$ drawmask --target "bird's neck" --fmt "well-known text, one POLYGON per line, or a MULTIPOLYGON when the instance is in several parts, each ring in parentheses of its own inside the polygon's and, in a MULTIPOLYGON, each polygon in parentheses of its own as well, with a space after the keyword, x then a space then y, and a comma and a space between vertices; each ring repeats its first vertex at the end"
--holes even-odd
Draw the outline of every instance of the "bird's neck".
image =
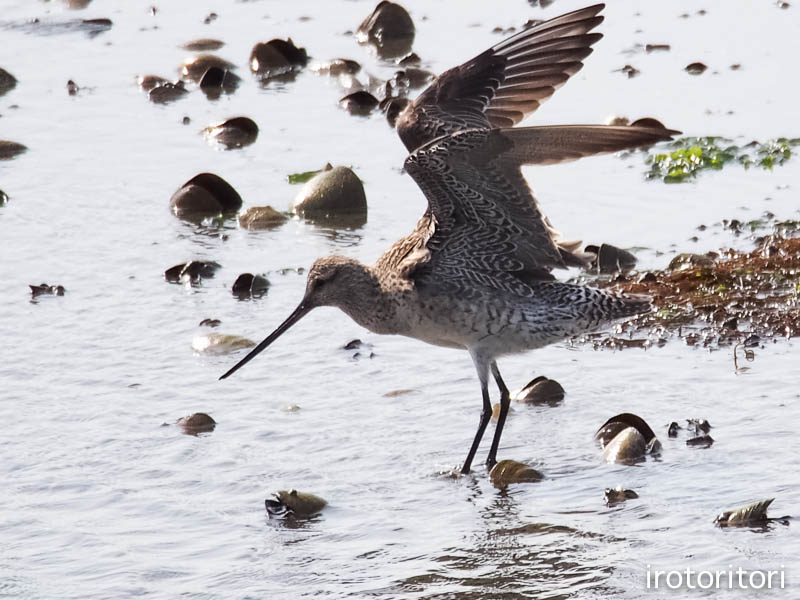
POLYGON ((352 280, 353 285, 349 286, 349 292, 340 298, 337 306, 358 324, 374 333, 387 334, 401 333, 402 324, 398 322, 398 310, 397 299, 391 288, 391 283, 380 277, 378 272, 372 267, 355 262, 349 269, 348 278, 352 280))

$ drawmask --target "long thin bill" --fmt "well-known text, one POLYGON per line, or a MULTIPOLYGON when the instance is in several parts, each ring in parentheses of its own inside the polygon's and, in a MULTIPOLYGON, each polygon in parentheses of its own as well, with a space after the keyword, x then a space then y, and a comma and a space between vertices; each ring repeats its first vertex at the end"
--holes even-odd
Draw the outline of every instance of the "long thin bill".
POLYGON ((218 379, 222 380, 228 377, 251 360, 270 345, 306 314, 311 310, 304 301, 302 302, 287 319, 240 361, 218 379))

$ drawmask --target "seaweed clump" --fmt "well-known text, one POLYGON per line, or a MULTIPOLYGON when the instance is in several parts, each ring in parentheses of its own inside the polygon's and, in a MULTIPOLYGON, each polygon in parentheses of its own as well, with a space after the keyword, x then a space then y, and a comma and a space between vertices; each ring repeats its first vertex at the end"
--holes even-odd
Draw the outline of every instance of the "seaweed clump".
POLYGON ((619 276, 612 281, 596 281, 599 287, 613 287, 627 293, 651 296, 655 310, 639 316, 621 326, 621 332, 627 337, 611 337, 601 334, 591 335, 581 339, 594 343, 596 347, 647 347, 654 344, 662 345, 670 338, 678 337, 688 345, 714 348, 739 344, 749 347, 758 346, 764 339, 800 336, 800 237, 787 237, 778 232, 758 239, 756 248, 749 253, 731 249, 705 255, 683 254, 676 256, 666 269, 627 276, 619 276))
POLYGON ((662 179, 667 183, 681 183, 694 180, 699 172, 709 170, 720 170, 729 163, 738 163, 746 169, 756 167, 771 170, 776 166, 781 166, 791 158, 794 147, 800 145, 800 138, 778 138, 762 143, 754 141, 743 146, 736 146, 730 139, 713 136, 687 137, 678 139, 671 144, 674 150, 666 153, 661 152, 648 155, 645 160, 650 167, 646 174, 647 179, 662 179))

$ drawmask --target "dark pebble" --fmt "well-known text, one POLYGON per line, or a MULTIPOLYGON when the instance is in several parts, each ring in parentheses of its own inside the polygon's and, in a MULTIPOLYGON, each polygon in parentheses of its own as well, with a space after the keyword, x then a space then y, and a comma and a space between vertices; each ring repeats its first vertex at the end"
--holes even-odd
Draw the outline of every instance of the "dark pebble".
POLYGON ((705 72, 708 67, 704 64, 700 62, 695 62, 686 66, 684 70, 688 73, 694 75, 699 75, 705 72))
POLYGON ((678 432, 681 428, 677 422, 671 422, 668 428, 668 437, 673 438, 677 437, 678 433, 678 432))
POLYGON ((702 436, 695 437, 686 441, 686 445, 689 446, 707 448, 711 446, 714 442, 713 438, 707 434, 702 436))
POLYGON ((200 80, 199 84, 200 88, 209 98, 214 99, 218 98, 222 92, 231 93, 240 85, 241 78, 230 70, 225 69, 215 66, 211 66, 206 72, 200 80))
POLYGON ((203 320, 199 323, 200 326, 213 327, 211 328, 218 327, 221 323, 222 322, 218 319, 214 319, 208 318, 203 320))
POLYGON ((245 229, 256 230, 270 229, 279 226, 288 220, 287 216, 277 211, 270 206, 258 206, 249 208, 239 216, 239 225, 245 229))
POLYGON ((250 57, 250 65, 251 71, 263 79, 288 74, 305 66, 309 60, 305 48, 298 48, 289 37, 287 40, 273 39, 266 43, 258 43, 253 47, 250 57))
POLYGON ((632 253, 609 244, 601 244, 599 247, 595 245, 587 245, 584 251, 594 254, 595 258, 591 262, 590 269, 596 273, 609 274, 624 272, 629 271, 635 267, 637 260, 632 253))
POLYGON ((218 263, 211 261, 191 261, 176 265, 168 269, 164 272, 164 276, 167 282, 185 284, 183 283, 198 284, 202 279, 214 277, 215 272, 221 267, 218 263))
POLYGON ((411 50, 415 35, 414 24, 407 10, 398 4, 384 0, 380 2, 373 11, 359 26, 357 30, 357 38, 360 43, 372 44, 380 58, 389 59, 407 55, 411 50))
POLYGON ((182 81, 179 81, 175 83, 168 82, 154 87, 149 91, 148 96, 149 100, 155 103, 164 104, 174 101, 182 97, 188 93, 182 81))
POLYGON ((80 87, 72 80, 68 80, 66 87, 68 94, 72 96, 76 95, 80 91, 80 87))
POLYGON ((543 376, 538 376, 531 381, 515 395, 514 399, 518 402, 529 404, 543 404, 554 405, 559 403, 565 398, 565 391, 561 385, 556 381, 543 376))
POLYGON ((189 416, 178 419, 177 423, 182 429, 184 433, 191 435, 196 435, 200 433, 210 432, 214 430, 216 423, 212 417, 205 413, 196 413, 189 416))
POLYGON ((48 295, 63 296, 65 292, 65 288, 61 285, 50 285, 46 283, 42 283, 38 285, 29 285, 33 297, 35 298, 42 295, 48 295))
POLYGON ((17 82, 16 78, 7 71, 1 68, 0 69, 0 96, 4 95, 10 91, 16 86, 17 82))
POLYGON ((147 75, 139 76, 137 80, 139 86, 143 91, 148 92, 154 88, 158 86, 163 85, 169 83, 167 79, 159 76, 150 74, 151 75, 147 75))
POLYGON ((201 173, 183 184, 173 195, 170 200, 170 205, 173 212, 177 217, 192 219, 218 215, 237 211, 241 208, 242 200, 238 192, 223 179, 215 174, 207 173, 201 173))
POLYGON ((339 106, 347 111, 351 114, 359 116, 368 116, 379 104, 378 99, 369 92, 361 90, 348 95, 339 100, 339 106))
POLYGON ((257 125, 253 120, 246 117, 237 117, 206 127, 203 131, 205 136, 208 141, 218 143, 228 149, 239 148, 253 143, 257 138, 259 129, 257 125))
POLYGON ((234 64, 213 54, 203 54, 191 57, 185 60, 181 67, 181 72, 182 76, 193 81, 199 81, 208 70, 212 67, 217 67, 224 70, 232 70, 236 68, 234 64))
POLYGON ((27 147, 22 144, 4 140, 0 140, 0 160, 6 160, 11 159, 27 151, 27 147))
POLYGON ((4 206, 8 203, 9 197, 4 191, 0 190, 0 206, 4 206))
POLYGON ((243 273, 237 277, 232 287, 232 293, 240 299, 257 298, 261 297, 266 294, 270 285, 268 280, 264 277, 260 275, 254 275, 250 273, 243 273))
POLYGON ((632 78, 638 75, 640 71, 631 65, 627 64, 617 71, 624 73, 628 78, 632 78))
POLYGON ((200 52, 207 52, 219 49, 225 45, 224 42, 216 39, 203 38, 201 39, 193 40, 185 43, 181 47, 187 51, 200 52))

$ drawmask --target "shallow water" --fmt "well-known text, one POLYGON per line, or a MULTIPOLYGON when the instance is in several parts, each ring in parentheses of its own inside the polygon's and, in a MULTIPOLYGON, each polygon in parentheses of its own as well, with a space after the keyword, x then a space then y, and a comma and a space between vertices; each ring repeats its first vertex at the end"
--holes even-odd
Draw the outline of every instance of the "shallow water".
MULTIPOLYGON (((569 395, 558 407, 513 406, 499 456, 528 462, 546 474, 542 482, 495 491, 481 466, 459 481, 436 475, 460 464, 471 440, 481 403, 469 356, 406 339, 371 335, 331 308, 315 311, 265 354, 227 381, 216 380, 238 357, 197 357, 190 348, 202 318, 221 319, 219 330, 259 340, 287 315, 302 295, 304 277, 284 268, 308 267, 319 254, 342 253, 370 262, 412 227, 425 206, 423 196, 400 171, 405 151, 382 117, 352 118, 335 105, 342 93, 334 81, 305 71, 293 81, 259 86, 245 70, 250 47, 256 42, 289 35, 316 59, 350 56, 379 76, 392 74, 348 34, 373 7, 371 2, 169 2, 152 15, 144 4, 96 2, 77 12, 60 3, 5 2, 0 28, 7 48, 0 65, 20 79, 16 89, 0 98, 0 137, 28 145, 28 153, 0 164, 0 186, 12 199, 0 212, 4 256, 0 266, 1 397, 0 596, 19 598, 235 597, 546 598, 676 597, 675 592, 645 591, 647 565, 655 569, 786 568, 787 586, 798 585, 797 525, 721 530, 710 523, 718 512, 774 495, 773 515, 800 513, 795 428, 798 418, 797 342, 780 341, 758 350, 749 371, 736 374, 730 350, 711 352, 671 343, 660 349, 613 352, 562 344, 501 361, 504 378, 514 388, 542 373, 563 383, 569 395), (320 167, 327 162, 352 165, 366 183, 369 223, 354 231, 335 231, 294 220, 267 233, 188 225, 169 214, 168 198, 183 182, 204 169, 220 174, 242 194, 246 206, 268 204, 284 210, 296 191, 285 175, 320 167), (183 41, 212 36, 227 42, 218 54, 238 64, 243 83, 235 93, 210 102, 197 90, 171 105, 154 106, 136 86, 137 73, 176 77, 183 41), (642 415, 665 444, 661 457, 633 467, 603 465, 591 435, 610 415, 626 411, 642 415), (318 493, 331 503, 323 514, 305 523, 268 521, 262 502, 273 491, 291 488, 318 493), (262 130, 254 145, 227 153, 209 147, 198 132, 209 123, 240 114, 253 118, 262 130), (221 262, 217 275, 194 289, 167 284, 163 270, 191 258, 221 262), (666 438, 666 425, 692 416, 709 419, 716 443, 707 450, 666 438), (266 272, 273 285, 262 300, 236 301, 229 285, 243 271, 266 272), (113 28, 92 37, 64 26, 37 31, 22 25, 33 16, 52 23, 110 17, 113 28), (198 411, 208 412, 220 423, 214 433, 193 437, 161 424, 198 411), (635 489, 641 497, 611 509, 603 505, 603 489, 619 484, 635 489), (29 284, 64 284, 67 295, 30 301, 29 284), (357 337, 372 345, 373 358, 355 357, 341 346, 357 337), (83 89, 73 97, 65 89, 70 78, 83 89)), ((602 122, 608 115, 652 116, 691 135, 723 134, 740 142, 795 135, 797 82, 789 78, 797 53, 797 9, 741 1, 698 4, 616 2, 606 8, 602 40, 582 71, 528 123, 602 122), (670 43, 668 53, 626 53, 638 43, 670 43), (699 59, 711 67, 702 77, 689 76, 681 68, 699 59), (642 71, 634 80, 613 71, 629 63, 642 71)), ((749 220, 768 210, 783 218, 797 218, 798 162, 767 172, 731 167, 685 186, 643 181, 644 162, 637 156, 609 157, 526 171, 546 211, 566 236, 638 248, 642 267, 664 266, 672 253, 748 244, 718 229, 694 230, 727 218, 749 220)), ((501 39, 490 31, 578 8, 582 3, 564 0, 544 9, 525 3, 427 2, 406 2, 418 27, 415 49, 435 73, 451 67, 501 39)))

